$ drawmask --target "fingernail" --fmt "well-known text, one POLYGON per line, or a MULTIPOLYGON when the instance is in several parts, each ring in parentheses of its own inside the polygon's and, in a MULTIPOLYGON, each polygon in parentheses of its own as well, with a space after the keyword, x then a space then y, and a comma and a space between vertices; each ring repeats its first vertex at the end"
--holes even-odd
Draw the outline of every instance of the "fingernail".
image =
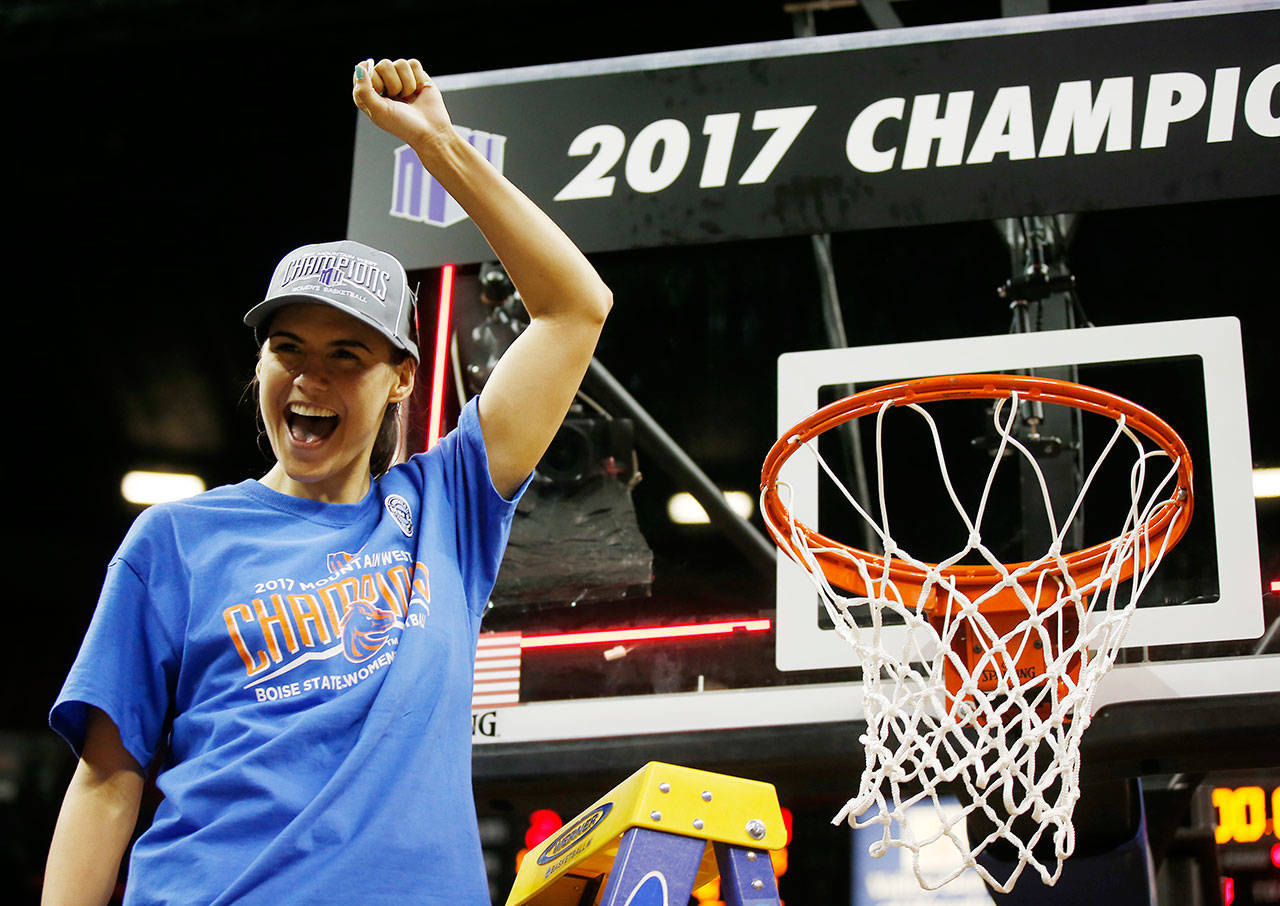
POLYGON ((365 73, 363 67, 358 64, 355 67, 355 75, 358 80, 365 80, 365 73))

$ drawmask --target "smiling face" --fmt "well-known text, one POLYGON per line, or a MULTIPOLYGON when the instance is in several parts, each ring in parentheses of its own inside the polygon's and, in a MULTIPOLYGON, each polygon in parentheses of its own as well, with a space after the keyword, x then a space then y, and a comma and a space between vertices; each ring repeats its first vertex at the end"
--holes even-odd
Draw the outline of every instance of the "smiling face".
POLYGON ((394 348, 380 332, 335 308, 319 304, 300 303, 282 307, 271 319, 256 371, 259 385, 259 400, 266 433, 278 461, 262 480, 269 487, 290 495, 332 502, 357 503, 369 488, 370 454, 387 406, 407 399, 413 388, 415 361, 407 356, 397 364, 394 348))

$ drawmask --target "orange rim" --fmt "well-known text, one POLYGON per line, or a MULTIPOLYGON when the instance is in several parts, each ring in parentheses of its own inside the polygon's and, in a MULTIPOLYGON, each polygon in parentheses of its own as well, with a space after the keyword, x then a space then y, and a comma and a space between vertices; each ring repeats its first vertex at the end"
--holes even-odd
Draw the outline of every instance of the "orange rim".
MULTIPOLYGON (((1177 465, 1177 481, 1168 498, 1154 507, 1144 526, 1148 538, 1157 539, 1168 533, 1165 550, 1173 549, 1185 533, 1193 512, 1192 462, 1185 444, 1173 428, 1145 408, 1106 391, 1058 379, 998 374, 975 374, 932 377, 891 383, 842 399, 815 412, 781 437, 770 450, 764 462, 761 481, 763 515, 775 534, 798 554, 791 540, 791 519, 777 492, 777 478, 783 465, 800 445, 839 425, 877 412, 887 402, 895 406, 959 399, 1004 399, 1017 392, 1022 402, 1040 402, 1068 406, 1114 419, 1124 416, 1127 425, 1157 444, 1177 465)), ((855 592, 866 593, 854 560, 862 562, 873 575, 885 575, 884 557, 838 542, 796 521, 796 525, 809 548, 831 548, 813 553, 830 583, 855 592)), ((1099 576, 1114 541, 1085 548, 1062 557, 1077 586, 1087 585, 1099 576)), ((996 586, 1004 577, 996 568, 986 565, 951 566, 938 571, 945 580, 966 591, 996 586)), ((895 584, 918 589, 924 585, 925 572, 900 560, 893 560, 886 573, 895 584)), ((1019 585, 1033 585, 1041 575, 1062 573, 1057 563, 1049 563, 1020 578, 1019 585)), ((1124 558, 1117 581, 1128 580, 1135 570, 1132 558, 1124 558)), ((996 595, 984 610, 1023 605, 1010 603, 1007 596, 996 595)), ((1027 568, 1032 561, 1004 565, 1010 573, 1027 568)))

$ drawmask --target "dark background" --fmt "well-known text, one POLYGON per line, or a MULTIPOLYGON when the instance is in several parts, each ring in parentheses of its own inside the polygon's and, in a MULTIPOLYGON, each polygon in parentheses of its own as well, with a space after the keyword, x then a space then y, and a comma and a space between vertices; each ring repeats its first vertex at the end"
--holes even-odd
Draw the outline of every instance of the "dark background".
MULTIPOLYGON (((300 244, 340 237, 345 231, 355 117, 349 98, 351 66, 364 57, 418 56, 434 75, 793 37, 793 19, 780 2, 601 4, 476 0, 457 4, 293 2, 254 5, 198 0, 102 0, 94 3, 9 1, 0 10, 0 43, 6 76, 6 262, 10 360, 8 402, 18 408, 7 437, 19 508, 13 527, 8 603, 10 635, 0 710, 0 889, 34 890, 71 758, 44 720, 89 619, 106 562, 135 515, 117 491, 127 469, 166 466, 199 472, 210 486, 265 472, 246 388, 256 350, 239 317, 259 298, 278 257, 300 244)), ((813 261, 806 238, 593 255, 617 300, 598 356, 717 483, 752 492, 774 432, 774 359, 779 352, 824 346, 813 261)), ((1274 221, 1280 205, 1273 197, 1091 214, 1082 217, 1069 255, 1085 307, 1097 325, 1234 314, 1243 324, 1255 466, 1280 466, 1280 440, 1272 413, 1276 317, 1274 221)), ((1009 313, 993 292, 1009 275, 1008 253, 990 223, 967 223, 837 235, 832 242, 852 345, 1004 333, 1009 313)), ((636 509, 660 578, 767 608, 773 593, 712 530, 673 528, 663 512, 674 483, 652 470, 636 492, 636 509)), ((904 0, 893 5, 906 26, 1000 17, 1001 3, 904 0)), ((818 34, 872 29, 865 11, 856 7, 816 13, 818 34)), ((1259 506, 1264 580, 1278 574, 1274 503, 1259 506)), ((1129 4, 1054 1, 1053 13, 1129 4)))

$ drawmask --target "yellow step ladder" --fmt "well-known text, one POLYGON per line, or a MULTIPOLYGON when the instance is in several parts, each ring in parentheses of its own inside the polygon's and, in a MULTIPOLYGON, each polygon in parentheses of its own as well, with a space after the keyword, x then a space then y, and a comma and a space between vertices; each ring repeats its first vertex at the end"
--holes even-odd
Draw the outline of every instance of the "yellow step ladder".
POLYGON ((769 852, 784 848, 787 835, 774 787, 766 783, 652 761, 525 855, 506 906, 686 906, 693 890, 720 876, 722 900, 729 906, 781 906, 769 852))

